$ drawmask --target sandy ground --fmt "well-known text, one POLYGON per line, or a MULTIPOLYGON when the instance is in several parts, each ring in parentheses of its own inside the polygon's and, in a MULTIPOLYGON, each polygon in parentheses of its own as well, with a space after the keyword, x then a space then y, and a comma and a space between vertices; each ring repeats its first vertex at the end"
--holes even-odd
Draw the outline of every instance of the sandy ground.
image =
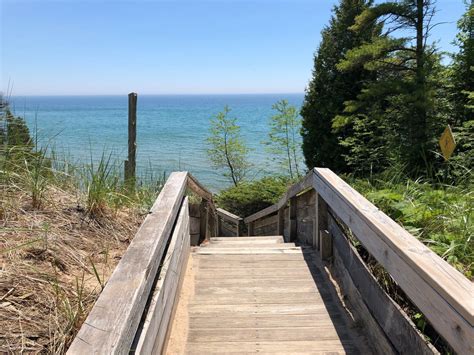
POLYGON ((193 259, 193 255, 191 251, 189 258, 178 303, 171 330, 170 335, 165 353, 171 355, 184 354, 186 342, 188 334, 189 324, 188 305, 194 294, 194 286, 195 270, 197 270, 198 265, 194 264, 199 260, 193 259))

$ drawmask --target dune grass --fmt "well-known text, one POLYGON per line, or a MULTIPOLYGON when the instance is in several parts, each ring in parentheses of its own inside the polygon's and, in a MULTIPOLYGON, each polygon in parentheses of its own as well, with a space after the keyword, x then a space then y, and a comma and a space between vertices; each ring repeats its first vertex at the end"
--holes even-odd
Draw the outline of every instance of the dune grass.
POLYGON ((84 320, 165 182, 165 174, 154 175, 149 173, 143 177, 139 177, 134 187, 124 183, 121 174, 122 169, 111 153, 104 151, 100 158, 83 165, 72 164, 50 147, 36 148, 28 145, 8 147, 4 144, 0 149, 0 310, 0 353, 38 352, 43 353, 64 353, 84 320))

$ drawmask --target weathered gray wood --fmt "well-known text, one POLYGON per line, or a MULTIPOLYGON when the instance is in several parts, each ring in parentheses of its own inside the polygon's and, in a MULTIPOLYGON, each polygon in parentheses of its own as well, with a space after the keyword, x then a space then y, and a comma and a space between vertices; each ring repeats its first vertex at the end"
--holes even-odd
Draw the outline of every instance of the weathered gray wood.
POLYGON ((267 354, 271 353, 290 354, 310 354, 314 355, 333 354, 354 354, 358 353, 350 341, 345 342, 330 340, 314 340, 310 341, 285 341, 280 342, 270 341, 226 342, 192 342, 188 343, 188 349, 185 354, 222 354, 222 349, 226 349, 224 353, 229 354, 237 353, 242 354, 260 353, 267 354))
POLYGON ((221 208, 216 208, 216 210, 218 214, 219 215, 226 219, 236 223, 242 221, 242 218, 225 210, 221 208))
POLYGON ((207 202, 203 198, 200 204, 200 235, 199 242, 205 240, 206 238, 207 225, 208 213, 207 202))
POLYGON ((365 316, 371 315, 378 323, 395 349, 400 353, 405 354, 432 354, 438 352, 426 342, 413 323, 405 313, 384 291, 370 272, 356 250, 351 245, 342 232, 332 217, 329 217, 329 227, 333 240, 333 244, 338 254, 338 261, 342 264, 344 269, 349 275, 357 291, 359 300, 364 302, 369 311, 365 316))
POLYGON ((278 215, 277 233, 279 235, 283 235, 284 233, 284 227, 285 223, 284 219, 285 217, 284 208, 279 208, 278 211, 277 217, 278 215))
POLYGON ((329 260, 332 256, 332 239, 330 233, 326 230, 320 230, 320 255, 322 260, 329 260))
POLYGON ((229 237, 221 238, 217 237, 210 240, 211 243, 223 242, 228 243, 245 243, 249 241, 252 241, 256 243, 261 243, 259 242, 265 243, 270 242, 279 243, 283 243, 283 239, 281 235, 278 235, 274 236, 269 236, 247 237, 229 237))
MULTIPOLYGON (((237 316, 229 317, 217 317, 195 316, 191 315, 189 319, 190 323, 190 328, 195 329, 207 329, 210 331, 213 329, 221 329, 223 324, 231 324, 233 328, 239 329, 252 328, 256 327, 269 329, 270 328, 287 328, 290 323, 295 333, 301 328, 314 327, 315 323, 322 327, 334 326, 334 322, 340 322, 340 316, 332 315, 331 319, 321 319, 321 316, 310 314, 299 314, 297 315, 256 315, 252 317, 241 317, 237 316)), ((310 349, 314 351, 316 349, 310 349)))
POLYGON ((125 176, 124 174, 125 181, 127 181, 134 184, 136 171, 136 138, 137 118, 136 114, 137 108, 137 93, 130 93, 128 96, 128 159, 125 163, 125 176))
POLYGON ((262 210, 250 216, 244 218, 244 222, 247 224, 253 221, 260 219, 265 216, 276 213, 280 209, 285 207, 290 199, 301 193, 305 190, 312 188, 313 184, 313 173, 311 172, 304 177, 301 181, 295 184, 290 187, 282 198, 277 203, 262 210))
POLYGON ((185 276, 182 273, 182 267, 188 257, 187 251, 189 251, 189 215, 188 200, 187 197, 184 201, 179 214, 164 261, 161 267, 160 278, 153 291, 152 296, 143 325, 142 326, 135 350, 138 354, 149 354, 153 352, 161 352, 163 348, 165 340, 165 336, 171 323, 171 319, 172 311, 175 306, 176 295, 179 291, 180 280, 185 276))
POLYGON ((106 285, 91 311, 68 350, 68 354, 119 354, 128 353, 136 332, 160 263, 163 257, 164 251, 183 199, 186 186, 187 173, 181 172, 171 174, 148 215, 106 285))
POLYGON ((474 285, 461 274, 372 204, 330 170, 318 168, 314 170, 315 174, 315 188, 341 220, 349 227, 365 247, 390 274, 407 295, 427 318, 440 335, 459 353, 474 353, 474 303, 471 298, 474 293, 474 285))
MULTIPOLYGON (((254 222, 255 228, 256 229, 264 227, 278 223, 278 215, 273 215, 258 220, 254 222)), ((277 228, 275 228, 273 235, 277 234, 277 228)), ((262 236, 264 236, 261 234, 257 234, 262 236)))
POLYGON ((328 206, 326 202, 320 195, 317 191, 316 194, 316 206, 315 223, 313 233, 313 245, 316 249, 320 249, 320 231, 328 229, 328 206))
MULTIPOLYGON (((227 329, 213 329, 211 333, 208 329, 191 329, 188 338, 189 342, 232 342, 247 342, 253 340, 257 342, 262 341, 267 341, 274 342, 277 338, 279 342, 292 341, 310 341, 315 339, 322 340, 330 340, 339 341, 340 336, 338 335, 333 326, 323 326, 302 328, 295 332, 289 323, 286 328, 267 329, 259 327, 238 329, 233 328, 227 329)), ((346 336, 348 334, 340 334, 346 336)))
MULTIPOLYGON (((354 329, 345 323, 347 319, 333 293, 328 292, 330 285, 327 278, 322 277, 321 266, 317 266, 307 259, 317 254, 298 251, 299 259, 289 258, 284 253, 277 256, 263 254, 253 255, 244 254, 230 255, 228 260, 218 255, 200 255, 198 252, 211 249, 202 246, 193 252, 192 295, 184 304, 187 311, 188 327, 186 331, 186 352, 203 354, 214 353, 260 353, 273 352, 304 353, 358 351, 366 354, 353 337, 354 329), (213 267, 216 263, 233 263, 232 267, 225 268, 213 267), (260 263, 269 263, 266 268, 253 268, 260 263), (240 264, 245 267, 233 267, 240 264)), ((254 250, 260 246, 258 238, 250 238, 246 243, 256 242, 257 247, 248 249, 254 250)), ((225 238, 221 238, 219 244, 226 244, 225 238)), ((223 250, 232 249, 223 247, 223 250)))
POLYGON ((248 225, 248 236, 254 236, 255 234, 254 230, 255 228, 255 224, 252 222, 251 221, 248 225))
POLYGON ((289 240, 290 242, 295 241, 297 237, 296 232, 297 234, 297 200, 295 195, 294 197, 290 198, 289 211, 289 215, 288 217, 290 225, 289 226, 289 240))

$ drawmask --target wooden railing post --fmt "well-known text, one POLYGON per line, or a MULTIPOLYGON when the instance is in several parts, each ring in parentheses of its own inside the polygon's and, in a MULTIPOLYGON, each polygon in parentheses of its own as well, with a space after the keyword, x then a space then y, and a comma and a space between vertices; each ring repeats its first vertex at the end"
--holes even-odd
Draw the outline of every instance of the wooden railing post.
POLYGON ((218 234, 215 236, 219 237, 221 234, 222 228, 221 224, 222 224, 221 218, 218 214, 216 217, 217 221, 215 222, 217 222, 217 226, 216 230, 217 230, 216 234, 218 234))
POLYGON ((289 209, 289 241, 292 242, 296 240, 297 236, 297 197, 295 196, 291 198, 290 197, 289 204, 290 202, 289 209))
POLYGON ((202 200, 200 204, 200 238, 199 242, 200 242, 206 239, 207 226, 208 222, 208 210, 207 201, 203 199, 202 200))
POLYGON ((254 234, 254 224, 255 226, 254 222, 249 222, 248 225, 248 236, 253 236, 254 234))
POLYGON ((124 168, 124 179, 132 188, 135 184, 136 168, 136 141, 137 119, 136 111, 137 111, 137 93, 130 93, 128 96, 128 160, 125 161, 124 168))
POLYGON ((316 192, 315 209, 315 219, 313 227, 313 247, 319 250, 321 245, 320 240, 320 235, 321 231, 328 230, 328 207, 326 202, 322 198, 318 192, 316 192))
POLYGON ((330 259, 332 256, 332 239, 330 234, 328 230, 320 230, 320 253, 321 259, 326 261, 330 259))
POLYGON ((284 216, 285 208, 283 207, 278 210, 278 217, 277 234, 280 235, 284 236, 284 216))

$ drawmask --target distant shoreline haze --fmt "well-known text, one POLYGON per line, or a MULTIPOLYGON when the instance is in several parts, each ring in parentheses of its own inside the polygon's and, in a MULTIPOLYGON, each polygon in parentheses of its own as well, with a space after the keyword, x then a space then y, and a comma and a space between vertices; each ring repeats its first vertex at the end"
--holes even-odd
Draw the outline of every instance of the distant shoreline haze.
MULTIPOLYGON (((230 182, 211 166, 206 153, 209 119, 221 111, 226 104, 232 109, 230 115, 237 118, 245 141, 252 150, 249 158, 254 165, 250 178, 269 173, 282 173, 281 169, 267 152, 262 142, 268 138, 268 118, 275 113, 270 107, 278 100, 286 99, 293 105, 300 107, 305 94, 216 94, 212 95, 190 94, 173 94, 147 95, 138 93, 137 122, 138 120, 137 155, 138 174, 149 175, 152 169, 155 179, 164 172, 169 173, 176 170, 189 170, 214 191, 230 186, 230 182)), ((127 130, 128 100, 126 95, 92 95, 30 96, 16 95, 8 98, 16 115, 24 116, 32 134, 37 132, 40 145, 53 147, 55 152, 74 163, 88 163, 92 159, 97 162, 103 152, 112 153, 114 160, 120 165, 126 157, 127 147, 127 130)))

